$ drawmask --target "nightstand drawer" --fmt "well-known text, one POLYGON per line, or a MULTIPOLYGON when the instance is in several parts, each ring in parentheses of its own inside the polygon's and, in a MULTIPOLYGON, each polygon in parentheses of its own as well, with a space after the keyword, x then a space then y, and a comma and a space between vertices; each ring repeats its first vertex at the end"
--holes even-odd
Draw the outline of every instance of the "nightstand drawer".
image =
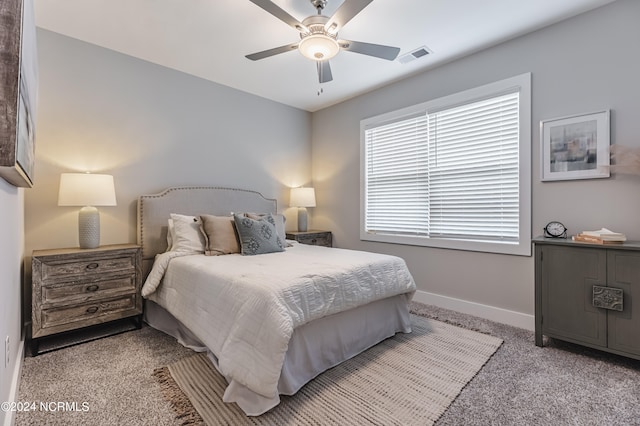
POLYGON ((131 275, 107 280, 96 281, 72 282, 54 286, 42 286, 42 304, 55 303, 61 305, 65 304, 80 303, 97 299, 102 299, 123 294, 135 293, 136 289, 136 277, 131 275))
POLYGON ((89 259, 71 262, 59 262, 52 260, 51 261, 43 260, 41 267, 41 280, 46 281, 61 277, 67 278, 73 276, 101 275, 107 272, 111 273, 121 271, 127 271, 131 272, 135 271, 135 256, 128 256, 126 257, 89 259))
POLYGON ((323 235, 312 235, 298 236, 296 240, 302 244, 322 246, 331 247, 332 243, 331 242, 331 235, 321 234, 323 235))
POLYGON ((297 241, 302 244, 319 246, 332 247, 332 234, 330 231, 312 230, 307 231, 290 231, 286 233, 286 238, 297 241))
POLYGON ((136 305, 135 294, 131 294, 124 297, 105 301, 100 301, 59 309, 42 309, 42 327, 43 329, 81 321, 85 321, 126 311, 132 311, 135 315, 136 305))

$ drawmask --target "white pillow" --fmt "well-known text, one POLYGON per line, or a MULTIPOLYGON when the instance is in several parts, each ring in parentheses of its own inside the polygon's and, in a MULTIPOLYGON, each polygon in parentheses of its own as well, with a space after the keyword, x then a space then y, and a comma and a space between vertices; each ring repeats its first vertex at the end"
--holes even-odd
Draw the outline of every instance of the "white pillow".
POLYGON ((167 240, 167 250, 165 251, 172 251, 173 242, 174 234, 174 224, 172 219, 168 219, 167 240))
POLYGON ((205 249, 205 240, 200 230, 201 220, 199 217, 178 214, 171 214, 170 216, 173 221, 173 230, 171 251, 195 253, 204 253, 205 249))

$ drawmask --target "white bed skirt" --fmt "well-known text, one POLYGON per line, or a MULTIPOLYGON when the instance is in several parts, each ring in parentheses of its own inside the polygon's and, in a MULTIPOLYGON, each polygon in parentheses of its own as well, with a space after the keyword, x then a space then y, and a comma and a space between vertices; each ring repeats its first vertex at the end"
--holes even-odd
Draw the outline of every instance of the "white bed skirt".
MULTIPOLYGON (((383 340, 401 332, 407 333, 411 332, 410 316, 408 306, 408 295, 403 294, 379 300, 357 308, 325 317, 303 325, 295 329, 290 340, 278 386, 278 394, 293 395, 306 383, 324 371, 358 354, 383 340)), ((207 351, 214 365, 218 368, 217 358, 199 339, 162 307, 150 300, 146 300, 144 319, 149 325, 174 337, 183 345, 199 352, 207 351)), ((232 380, 226 390, 223 398, 224 402, 236 402, 245 413, 252 416, 260 415, 279 404, 279 397, 266 398, 254 392, 237 382, 232 380)))

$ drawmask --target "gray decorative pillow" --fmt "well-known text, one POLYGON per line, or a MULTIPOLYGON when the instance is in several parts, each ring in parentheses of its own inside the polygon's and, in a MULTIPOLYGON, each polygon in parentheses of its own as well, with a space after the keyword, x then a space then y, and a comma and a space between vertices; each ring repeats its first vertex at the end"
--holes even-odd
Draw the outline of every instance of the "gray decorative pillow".
POLYGON ((234 220, 240 241, 242 255, 253 255, 284 251, 284 243, 278 235, 275 225, 275 220, 271 214, 265 216, 258 220, 247 217, 243 214, 234 214, 234 220))
MULTIPOLYGON (((286 219, 284 215, 280 214, 273 214, 273 216, 275 223, 276 230, 278 234, 282 241, 286 241, 286 236, 285 225, 286 219)), ((247 212, 243 215, 252 219, 259 220, 270 214, 268 213, 255 213, 247 212)))

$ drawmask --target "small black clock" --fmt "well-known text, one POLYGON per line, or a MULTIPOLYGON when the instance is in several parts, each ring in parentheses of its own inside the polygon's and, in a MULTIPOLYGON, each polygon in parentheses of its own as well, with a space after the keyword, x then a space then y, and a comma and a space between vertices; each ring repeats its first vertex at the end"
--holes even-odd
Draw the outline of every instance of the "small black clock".
POLYGON ((561 222, 555 221, 551 221, 544 227, 544 231, 545 237, 558 238, 567 238, 567 229, 561 222))

